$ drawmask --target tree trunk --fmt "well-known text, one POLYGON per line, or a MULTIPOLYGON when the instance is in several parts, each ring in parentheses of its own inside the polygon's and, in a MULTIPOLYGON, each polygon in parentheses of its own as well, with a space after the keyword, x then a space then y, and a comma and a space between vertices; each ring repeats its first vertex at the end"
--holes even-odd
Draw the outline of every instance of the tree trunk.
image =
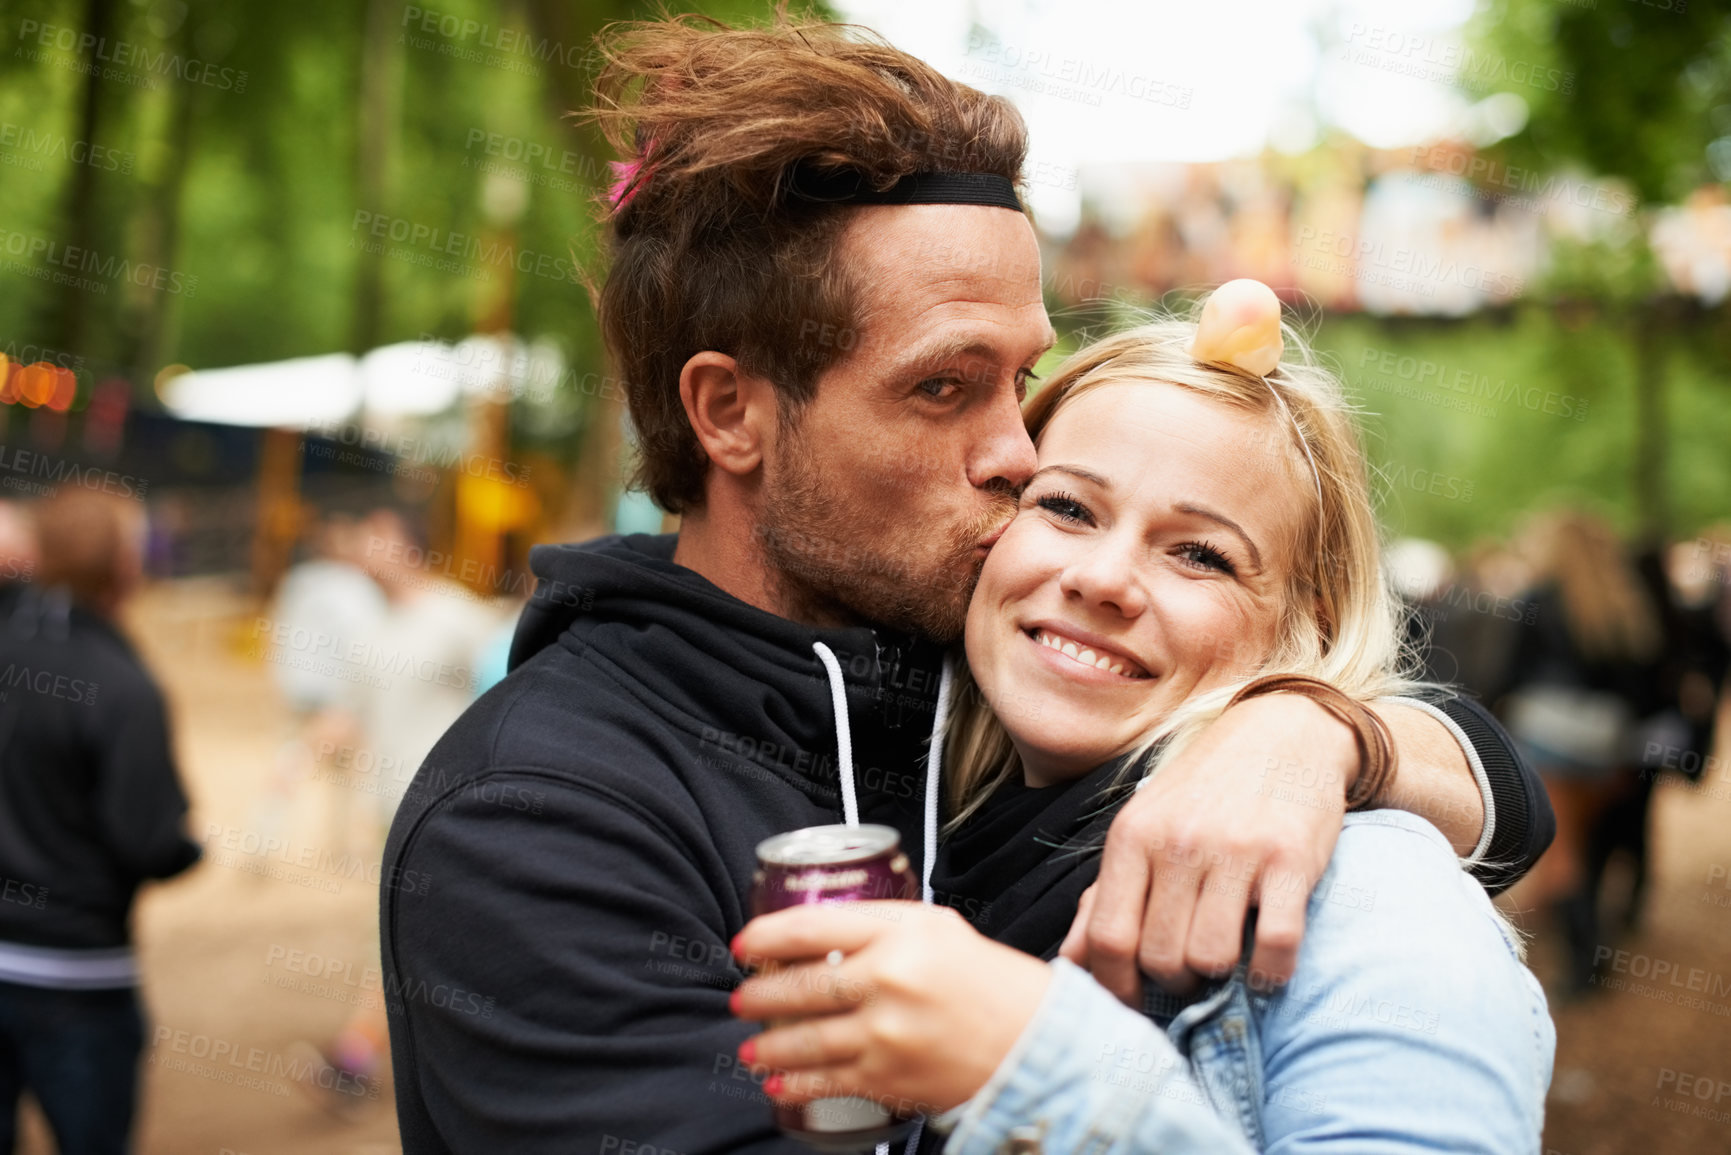
MULTIPOLYGON (((187 84, 169 85, 165 97, 170 102, 162 159, 151 172, 145 173, 144 201, 138 228, 140 260, 164 268, 177 267, 185 180, 192 149, 192 131, 199 87, 187 84)), ((121 371, 137 382, 149 382, 172 358, 175 351, 178 295, 145 289, 128 313, 118 359, 121 371)), ((165 47, 179 52, 185 43, 185 23, 165 47)))
MULTIPOLYGON (((395 151, 401 83, 401 55, 397 46, 396 23, 403 9, 384 0, 368 0, 360 69, 360 93, 356 173, 356 207, 373 213, 389 209, 391 186, 391 161, 395 151)), ((379 345, 384 331, 384 247, 375 245, 371 251, 363 245, 358 250, 353 325, 350 337, 350 350, 359 355, 379 345)))
MULTIPOLYGON (((86 251, 95 250, 100 222, 96 202, 97 167, 89 164, 74 165, 67 193, 65 216, 67 245, 86 251)), ((92 353, 84 346, 89 329, 87 291, 78 282, 80 278, 69 278, 59 294, 57 315, 52 326, 60 349, 80 356, 92 353)), ((103 87, 100 64, 85 74, 76 139, 95 144, 100 128, 103 87)), ((83 27, 99 46, 111 40, 114 29, 114 0, 87 0, 83 27)))
MULTIPOLYGON (((594 97, 590 88, 597 68, 592 48, 596 34, 610 22, 629 16, 645 16, 644 6, 624 0, 598 0, 576 5, 559 0, 529 0, 528 6, 535 33, 561 46, 561 59, 550 61, 547 94, 557 117, 589 107, 594 97), (575 48, 582 52, 582 68, 566 63, 564 57, 576 58, 575 48)), ((621 411, 615 390, 603 389, 591 398, 572 471, 568 505, 561 520, 566 524, 612 525, 613 501, 618 487, 621 411)), ((593 190, 610 183, 609 151, 593 127, 572 125, 569 130, 574 150, 581 158, 580 180, 593 190)), ((579 337, 593 348, 599 346, 599 331, 593 324, 584 324, 579 337)))
POLYGON ((1669 312, 1664 301, 1650 301, 1637 306, 1634 316, 1636 430, 1632 477, 1638 520, 1638 533, 1643 544, 1657 546, 1664 542, 1670 525, 1666 480, 1667 438, 1664 360, 1666 355, 1669 312))

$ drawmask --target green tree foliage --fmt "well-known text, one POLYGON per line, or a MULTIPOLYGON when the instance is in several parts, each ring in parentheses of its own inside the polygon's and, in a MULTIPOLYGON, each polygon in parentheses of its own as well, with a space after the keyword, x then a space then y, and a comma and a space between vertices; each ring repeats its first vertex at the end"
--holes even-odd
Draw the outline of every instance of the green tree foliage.
MULTIPOLYGON (((0 347, 60 349, 86 366, 85 380, 118 372, 133 379, 142 399, 162 365, 224 366, 353 349, 433 335, 453 340, 503 319, 524 336, 556 340, 580 377, 604 370, 588 296, 574 271, 594 255, 593 199, 610 178, 600 141, 568 116, 588 99, 594 34, 609 21, 653 16, 659 7, 640 0, 297 0, 292 4, 221 0, 7 0, 0 7, 0 347), (69 244, 92 252, 103 272, 71 287, 51 280, 69 244), (142 265, 179 274, 171 289, 133 283, 122 270, 142 265)), ((769 6, 741 0, 683 5, 732 21, 764 19, 769 6)))
POLYGON ((1568 83, 1502 85, 1527 101, 1530 113, 1526 128, 1497 150, 1510 162, 1546 170, 1580 166, 1597 175, 1626 179, 1643 201, 1674 203, 1705 182, 1731 178, 1731 10, 1720 0, 1488 0, 1475 18, 1471 29, 1480 50, 1505 58, 1508 76, 1530 76, 1535 67, 1558 70, 1568 83))
POLYGON ((1597 314, 1622 336, 1630 355, 1608 357, 1586 369, 1628 391, 1634 440, 1626 458, 1641 533, 1655 539, 1676 529, 1681 476, 1671 363, 1705 318, 1692 304, 1670 295, 1647 243, 1656 208, 1682 201, 1704 185, 1731 178, 1731 9, 1717 0, 1629 0, 1488 0, 1472 22, 1475 50, 1508 64, 1501 75, 1559 77, 1559 83, 1501 85, 1524 99, 1530 113, 1524 129, 1491 150, 1494 160, 1540 171, 1580 170, 1627 184, 1642 204, 1631 217, 1605 222, 1588 237, 1557 239, 1546 287, 1554 298, 1597 314))

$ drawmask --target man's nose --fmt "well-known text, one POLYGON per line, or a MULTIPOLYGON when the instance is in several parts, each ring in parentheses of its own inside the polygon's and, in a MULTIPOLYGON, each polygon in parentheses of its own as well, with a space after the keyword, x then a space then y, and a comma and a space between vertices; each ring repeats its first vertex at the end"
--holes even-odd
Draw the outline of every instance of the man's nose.
POLYGON ((995 395, 984 417, 984 427, 976 450, 970 457, 968 480, 977 488, 1004 488, 1017 489, 1031 477, 1037 466, 1036 451, 1027 431, 1013 390, 1005 389, 995 395))

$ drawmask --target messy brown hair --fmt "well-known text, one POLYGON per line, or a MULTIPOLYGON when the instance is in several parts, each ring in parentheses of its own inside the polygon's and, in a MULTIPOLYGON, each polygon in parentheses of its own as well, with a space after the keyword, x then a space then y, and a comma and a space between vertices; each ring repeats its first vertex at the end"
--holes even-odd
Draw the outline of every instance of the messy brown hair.
POLYGON ((38 579, 42 585, 64 588, 75 602, 105 613, 133 582, 130 567, 138 563, 144 528, 143 508, 136 502, 115 495, 66 485, 37 507, 35 519, 39 560, 38 579))
POLYGON ((610 265, 598 302, 602 334, 622 379, 641 449, 634 482, 670 513, 702 506, 708 461, 689 424, 678 391, 682 367, 696 353, 711 349, 734 356, 743 372, 772 381, 786 419, 811 397, 818 376, 856 345, 861 326, 860 287, 833 256, 853 209, 795 196, 788 186, 796 166, 824 174, 852 173, 881 190, 913 171, 938 170, 997 174, 1019 182, 1026 149, 1026 126, 1009 102, 953 82, 922 62, 858 27, 790 19, 783 11, 765 27, 735 28, 697 16, 611 26, 601 34, 596 108, 589 114, 624 160, 618 184, 602 201, 610 265))

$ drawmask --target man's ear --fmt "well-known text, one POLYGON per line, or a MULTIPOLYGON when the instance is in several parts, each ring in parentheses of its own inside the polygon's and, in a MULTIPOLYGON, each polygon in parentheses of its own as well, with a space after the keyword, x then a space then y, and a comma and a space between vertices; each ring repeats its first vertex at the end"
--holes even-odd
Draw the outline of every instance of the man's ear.
POLYGON ((768 443, 773 437, 777 416, 774 389, 768 380, 741 372, 734 357, 713 351, 703 351, 692 356, 682 368, 679 385, 682 403, 692 429, 710 461, 722 471, 737 476, 746 476, 760 467, 768 443))

